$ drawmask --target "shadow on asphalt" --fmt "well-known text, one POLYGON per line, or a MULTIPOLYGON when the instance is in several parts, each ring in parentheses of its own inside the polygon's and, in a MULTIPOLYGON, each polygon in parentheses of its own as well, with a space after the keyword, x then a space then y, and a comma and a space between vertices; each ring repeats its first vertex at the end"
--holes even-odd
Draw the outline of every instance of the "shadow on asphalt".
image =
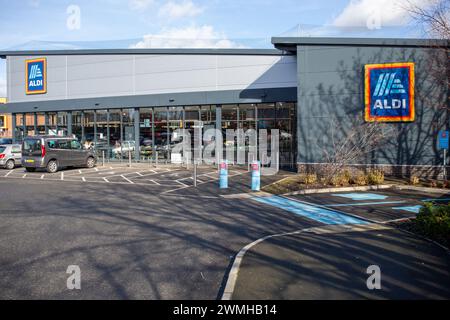
POLYGON ((225 272, 234 255, 246 244, 269 234, 295 230, 318 225, 279 209, 269 207, 247 200, 225 199, 220 197, 208 199, 192 197, 166 197, 159 195, 157 189, 146 186, 57 182, 20 179, 3 179, 0 184, 0 298, 7 299, 215 299, 220 289, 225 272), (82 289, 71 291, 66 288, 66 270, 69 265, 79 265, 82 273, 82 289))
POLYGON ((371 231, 322 234, 305 233, 298 235, 270 239, 252 248, 246 255, 242 263, 233 297, 233 299, 450 299, 450 255, 438 246, 396 229, 371 231), (381 270, 381 290, 369 290, 365 282, 369 276, 366 272, 369 265, 378 265, 381 270))

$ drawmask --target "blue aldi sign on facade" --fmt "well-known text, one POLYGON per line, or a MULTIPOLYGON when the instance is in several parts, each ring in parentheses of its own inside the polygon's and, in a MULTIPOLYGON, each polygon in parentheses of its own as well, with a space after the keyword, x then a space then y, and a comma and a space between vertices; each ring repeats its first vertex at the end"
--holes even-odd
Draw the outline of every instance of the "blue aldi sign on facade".
POLYGON ((414 63, 406 63, 370 64, 365 66, 365 120, 369 122, 379 121, 382 122, 409 122, 414 121, 415 116, 414 103, 414 63))
POLYGON ((46 75, 46 58, 37 58, 39 59, 26 60, 26 64, 25 68, 26 72, 26 94, 42 94, 47 92, 46 75))

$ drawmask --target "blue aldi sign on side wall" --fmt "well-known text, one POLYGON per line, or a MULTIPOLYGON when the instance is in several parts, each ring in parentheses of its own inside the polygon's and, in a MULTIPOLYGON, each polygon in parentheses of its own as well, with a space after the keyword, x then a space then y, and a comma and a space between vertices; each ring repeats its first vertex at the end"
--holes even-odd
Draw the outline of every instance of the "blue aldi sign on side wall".
POLYGON ((26 62, 25 71, 26 69, 26 94, 42 94, 47 92, 46 75, 46 58, 37 58, 39 59, 28 60, 24 61, 26 62))
POLYGON ((365 66, 365 120, 369 122, 379 121, 382 122, 409 122, 414 121, 415 117, 414 102, 414 63, 409 62, 405 63, 371 64, 365 66))

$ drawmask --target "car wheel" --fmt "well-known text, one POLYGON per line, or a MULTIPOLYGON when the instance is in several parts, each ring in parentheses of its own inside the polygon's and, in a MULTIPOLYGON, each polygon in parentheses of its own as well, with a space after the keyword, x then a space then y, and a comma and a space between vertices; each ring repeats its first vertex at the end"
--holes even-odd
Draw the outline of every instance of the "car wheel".
POLYGON ((36 168, 27 167, 25 168, 27 172, 35 172, 36 168))
POLYGON ((15 165, 15 164, 14 160, 11 159, 7 161, 5 165, 5 168, 9 170, 10 170, 14 169, 15 165))
POLYGON ((86 167, 89 168, 93 168, 95 165, 95 159, 92 157, 88 157, 87 161, 86 162, 86 167))
POLYGON ((58 171, 58 165, 56 161, 54 160, 52 160, 48 162, 47 167, 47 172, 52 173, 54 173, 58 171))

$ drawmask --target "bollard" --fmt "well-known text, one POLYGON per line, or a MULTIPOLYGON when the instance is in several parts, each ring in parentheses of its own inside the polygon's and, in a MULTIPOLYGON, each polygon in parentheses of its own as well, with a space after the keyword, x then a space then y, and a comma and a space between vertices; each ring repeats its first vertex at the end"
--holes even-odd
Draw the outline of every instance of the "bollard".
POLYGON ((102 154, 102 165, 104 168, 105 164, 105 152, 103 149, 102 154))
POLYGON ((252 164, 251 186, 252 191, 260 191, 260 162, 258 161, 254 161, 252 164))
POLYGON ((224 189, 228 188, 228 165, 227 160, 223 160, 220 164, 219 181, 219 185, 220 189, 224 189))
POLYGON ((131 167, 132 166, 131 161, 131 150, 130 147, 128 153, 129 167, 131 167))
POLYGON ((193 178, 194 183, 194 187, 197 187, 197 164, 195 160, 194 163, 193 178))

